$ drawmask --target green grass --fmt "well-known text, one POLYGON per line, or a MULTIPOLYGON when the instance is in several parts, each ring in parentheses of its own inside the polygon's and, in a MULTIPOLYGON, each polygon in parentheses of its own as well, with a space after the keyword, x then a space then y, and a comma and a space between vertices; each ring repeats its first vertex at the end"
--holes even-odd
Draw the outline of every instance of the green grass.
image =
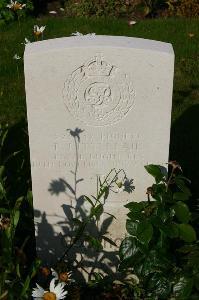
POLYGON ((29 19, 22 21, 20 30, 18 23, 12 23, 1 28, 0 41, 0 122, 17 123, 22 117, 26 117, 26 112, 23 68, 23 60, 17 61, 13 59, 15 52, 22 57, 24 48, 22 44, 25 36, 32 41, 34 40, 32 33, 34 24, 43 25, 47 25, 44 36, 45 39, 68 36, 75 31, 79 31, 83 33, 93 32, 104 35, 120 35, 145 38, 169 42, 173 44, 176 57, 175 66, 174 94, 173 101, 172 121, 176 120, 187 108, 195 104, 199 103, 197 90, 199 74, 197 58, 197 54, 199 41, 199 20, 183 19, 171 19, 165 20, 161 19, 140 21, 135 26, 129 27, 126 21, 122 20, 108 19, 87 19, 83 18, 75 19, 49 17, 41 19, 29 19), (191 39, 189 32, 195 34, 191 39))

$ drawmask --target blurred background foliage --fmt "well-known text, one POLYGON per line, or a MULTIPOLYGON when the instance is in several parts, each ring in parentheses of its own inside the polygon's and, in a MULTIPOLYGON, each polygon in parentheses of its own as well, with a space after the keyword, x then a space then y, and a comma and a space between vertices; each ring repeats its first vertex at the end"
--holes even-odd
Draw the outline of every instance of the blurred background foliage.
MULTIPOLYGON (((160 17, 164 17, 164 18, 173 16, 188 17, 195 17, 199 16, 199 4, 198 0, 57 0, 27 0, 23 1, 21 0, 18 2, 26 4, 26 10, 21 10, 17 13, 20 17, 28 15, 33 15, 35 16, 44 15, 50 11, 54 10, 58 14, 59 14, 71 17, 73 16, 100 17, 102 16, 126 18, 132 19, 133 18, 138 19, 160 17)), ((10 21, 15 19, 16 15, 6 7, 11 2, 7 0, 0 0, 0 24, 6 22, 10 21)))

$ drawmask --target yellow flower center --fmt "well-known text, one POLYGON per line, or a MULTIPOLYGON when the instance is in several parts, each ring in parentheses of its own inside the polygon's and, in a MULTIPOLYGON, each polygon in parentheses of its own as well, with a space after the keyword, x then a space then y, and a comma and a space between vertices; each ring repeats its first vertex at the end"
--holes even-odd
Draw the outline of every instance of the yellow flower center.
POLYGON ((116 183, 119 188, 120 188, 124 185, 123 184, 121 181, 116 183))
POLYGON ((15 3, 13 6, 13 10, 16 11, 16 10, 20 10, 22 6, 23 5, 19 3, 15 3))
POLYGON ((39 31, 34 31, 35 36, 39 36, 43 33, 39 31))
POLYGON ((63 272, 59 274, 59 280, 63 282, 67 282, 69 279, 68 273, 67 272, 63 272))
POLYGON ((50 275, 50 269, 46 267, 42 267, 44 268, 41 268, 41 272, 44 276, 48 277, 46 276, 50 275))
POLYGON ((46 292, 43 296, 43 300, 56 300, 56 294, 52 292, 46 292))

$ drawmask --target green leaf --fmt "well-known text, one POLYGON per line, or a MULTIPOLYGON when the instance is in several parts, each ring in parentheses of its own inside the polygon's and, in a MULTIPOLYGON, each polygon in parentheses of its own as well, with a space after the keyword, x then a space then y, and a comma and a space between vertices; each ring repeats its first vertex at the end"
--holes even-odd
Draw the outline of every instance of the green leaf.
POLYGON ((112 214, 107 212, 103 212, 106 214, 110 216, 115 219, 118 219, 112 214))
POLYGON ((88 242, 90 246, 98 251, 103 249, 102 244, 101 246, 101 242, 100 240, 93 237, 89 235, 87 235, 84 237, 87 242, 88 240, 88 242))
POLYGON ((196 240, 196 233, 194 229, 191 225, 187 224, 179 224, 178 227, 179 231, 179 235, 181 239, 188 243, 192 242, 196 240))
POLYGON ((102 238, 105 242, 106 241, 111 245, 115 247, 117 247, 116 243, 109 238, 105 236, 102 236, 102 238))
POLYGON ((152 237, 153 233, 153 227, 150 222, 146 221, 138 222, 132 222, 131 220, 127 220, 126 224, 126 228, 128 233, 133 236, 136 236, 137 238, 141 243, 148 244, 152 237))
POLYGON ((138 239, 145 244, 148 244, 152 237, 153 233, 153 227, 150 222, 145 221, 145 222, 140 223, 138 227, 138 239))
POLYGON ((22 152, 22 150, 19 151, 11 153, 9 156, 8 155, 4 161, 4 165, 5 164, 12 158, 15 157, 18 153, 22 152))
POLYGON ((165 176, 167 173, 166 174, 166 169, 162 169, 164 168, 158 165, 155 165, 151 164, 146 166, 145 167, 146 171, 155 178, 155 179, 157 183, 163 180, 165 176))
POLYGON ((160 273, 156 273, 149 279, 148 288, 151 292, 152 291, 153 296, 158 296, 158 299, 168 299, 169 294, 170 296, 171 288, 171 284, 169 279, 165 277, 164 276, 161 272, 160 273))
POLYGON ((135 222, 139 220, 144 220, 145 216, 145 215, 139 212, 136 212, 130 211, 127 215, 130 220, 135 222))
POLYGON ((130 221, 132 220, 127 220, 126 223, 126 229, 129 234, 133 236, 137 236, 138 227, 138 223, 136 222, 130 221))
POLYGON ((30 206, 32 207, 33 205, 33 198, 32 191, 28 191, 27 194, 27 200, 30 206))
POLYGON ((170 223, 172 224, 168 224, 164 226, 161 227, 163 228, 161 228, 166 235, 171 238, 177 238, 179 234, 179 232, 178 225, 175 223, 170 223))
POLYGON ((83 222, 77 218, 73 218, 72 220, 75 225, 80 226, 84 223, 83 222))
POLYGON ((183 223, 188 223, 190 220, 190 214, 188 206, 184 203, 179 201, 179 202, 176 203, 173 208, 174 208, 175 214, 178 220, 183 223))
POLYGON ((31 278, 29 274, 26 278, 25 282, 24 282, 22 291, 21 291, 20 296, 22 299, 23 295, 24 297, 26 293, 29 288, 31 280, 31 278))
MULTIPOLYGON (((184 181, 187 181, 189 183, 191 182, 186 178, 181 176, 177 176, 175 179, 175 182, 178 187, 183 193, 188 195, 190 197, 192 195, 188 187, 186 186, 184 181)), ((179 200, 181 200, 180 198, 179 200)))
POLYGON ((20 197, 16 200, 14 208, 14 210, 19 210, 20 207, 24 198, 23 196, 21 197, 20 197))
POLYGON ((5 168, 2 164, 0 167, 0 179, 2 179, 3 174, 5 170, 5 168))
POLYGON ((190 196, 182 192, 177 192, 173 194, 173 199, 175 200, 179 200, 184 201, 188 200, 190 196))
POLYGON ((19 220, 20 215, 20 211, 18 210, 16 210, 13 217, 13 222, 14 230, 16 228, 19 220))
POLYGON ((170 211, 165 208, 165 206, 161 205, 159 205, 158 208, 157 212, 157 216, 160 218, 163 223, 165 223, 170 217, 170 211))
POLYGON ((106 200, 108 198, 109 194, 109 187, 107 185, 105 188, 104 196, 104 200, 106 200))
POLYGON ((10 212, 10 210, 9 209, 1 208, 0 209, 0 214, 9 214, 10 212))
POLYGON ((163 202, 168 203, 173 203, 173 192, 169 189, 170 190, 165 190, 167 191, 163 192, 162 197, 163 202))
POLYGON ((11 221, 13 228, 12 227, 12 232, 13 236, 14 236, 16 228, 18 224, 20 215, 20 209, 19 211, 22 202, 24 198, 22 197, 21 197, 17 199, 13 210, 11 216, 11 221))
MULTIPOLYGON (((194 285, 198 292, 199 292, 199 274, 196 273, 194 277, 194 285)), ((198 300, 198 299, 197 298, 197 300, 198 300)))
POLYGON ((181 277, 177 279, 173 287, 174 296, 179 297, 180 300, 187 300, 191 293, 193 284, 193 279, 188 277, 182 276, 181 277))
POLYGON ((95 216, 98 221, 103 212, 103 205, 101 204, 98 205, 96 207, 92 207, 91 209, 91 213, 90 217, 91 217, 95 216))
POLYGON ((190 252, 195 250, 196 248, 197 250, 197 245, 191 245, 193 244, 189 245, 185 245, 183 246, 178 249, 177 250, 177 251, 182 253, 187 254, 190 252))
POLYGON ((145 205, 143 202, 131 202, 123 206, 134 212, 140 212, 144 209, 145 205))
POLYGON ((98 200, 103 196, 104 196, 104 200, 106 200, 109 194, 109 187, 108 186, 104 186, 102 187, 101 187, 97 198, 98 200))
POLYGON ((0 138, 0 144, 2 148, 3 146, 8 133, 8 128, 3 128, 2 133, 4 133, 0 136, 1 140, 0 138))
POLYGON ((101 273, 99 273, 95 272, 91 274, 94 276, 94 280, 97 282, 100 282, 104 277, 105 276, 101 273))
POLYGON ((120 247, 119 254, 121 259, 124 260, 131 258, 132 258, 140 251, 140 247, 139 249, 136 239, 132 237, 126 237, 122 242, 120 247))
POLYGON ((0 181, 0 194, 1 196, 1 193, 4 198, 6 196, 6 192, 2 183, 0 181))
POLYGON ((144 215, 142 211, 143 211, 146 205, 146 203, 142 202, 131 202, 127 204, 124 206, 130 210, 130 211, 127 215, 132 221, 141 220, 144 218, 144 215))
POLYGON ((144 275, 145 277, 152 273, 157 272, 163 271, 167 271, 170 267, 170 262, 162 253, 161 254, 159 249, 155 250, 151 250, 147 255, 145 259, 142 263, 142 276, 144 275))
POLYGON ((85 196, 84 195, 84 200, 88 201, 92 206, 93 208, 95 206, 91 199, 89 197, 85 196))
POLYGON ((20 270, 20 266, 18 262, 17 264, 16 267, 16 272, 18 277, 21 278, 20 270))

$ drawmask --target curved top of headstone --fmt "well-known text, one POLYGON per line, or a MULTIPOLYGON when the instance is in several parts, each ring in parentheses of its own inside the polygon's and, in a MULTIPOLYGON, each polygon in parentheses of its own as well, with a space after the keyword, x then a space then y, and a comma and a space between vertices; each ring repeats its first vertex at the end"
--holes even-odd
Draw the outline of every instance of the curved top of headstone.
POLYGON ((25 55, 35 54, 33 53, 43 52, 54 51, 66 48, 95 47, 101 47, 99 46, 105 47, 128 48, 139 49, 155 51, 167 54, 174 54, 172 44, 163 42, 145 39, 121 36, 92 35, 86 35, 82 36, 77 36, 67 37, 52 39, 31 43, 26 45, 25 55))

